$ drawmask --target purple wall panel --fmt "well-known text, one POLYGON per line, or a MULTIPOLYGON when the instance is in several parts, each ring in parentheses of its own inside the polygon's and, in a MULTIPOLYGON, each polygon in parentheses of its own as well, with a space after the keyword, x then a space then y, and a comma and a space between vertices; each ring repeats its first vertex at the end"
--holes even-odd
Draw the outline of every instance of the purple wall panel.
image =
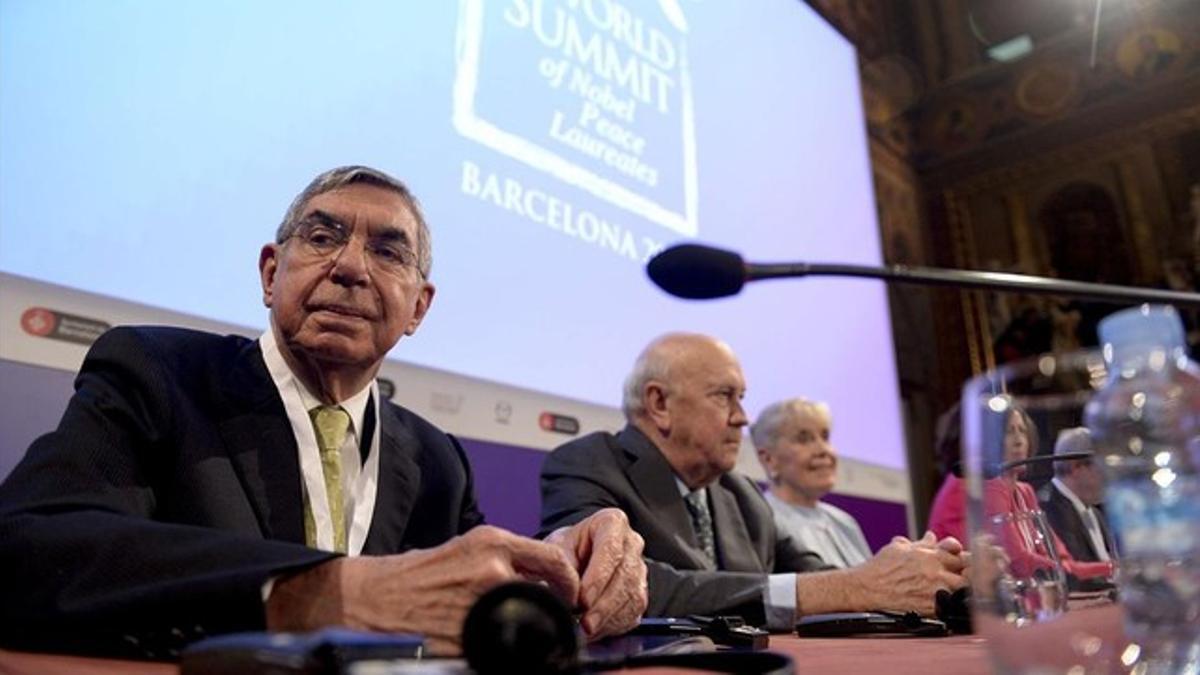
MULTIPOLYGON (((477 497, 489 523, 526 535, 533 535, 537 531, 540 520, 540 492, 538 478, 541 465, 546 453, 521 447, 471 439, 461 438, 461 442, 468 456, 474 471, 477 497)), ((895 536, 908 534, 907 513, 905 504, 859 497, 833 494, 825 498, 828 502, 846 510, 858 520, 873 551, 877 551, 895 536)))
POLYGON ((6 478, 36 438, 56 428, 72 394, 75 373, 0 359, 0 480, 6 478))
POLYGON ((877 551, 897 535, 908 536, 907 508, 906 504, 845 495, 829 494, 822 500, 845 510, 857 519, 872 550, 877 551))
POLYGON ((540 499, 539 474, 546 452, 521 447, 465 438, 459 438, 473 468, 476 495, 488 523, 528 536, 534 535, 540 523, 540 499))
MULTIPOLYGON (((539 472, 546 453, 522 447, 464 438, 460 439, 474 470, 476 492, 482 509, 490 523, 531 537, 537 531, 540 520, 539 472)), ((0 387, 0 459, 0 480, 7 476, 33 439, 55 427, 72 392, 74 373, 27 365, 0 359, 0 382, 20 385, 0 387)), ((842 495, 829 495, 826 500, 844 509, 857 518, 873 550, 878 550, 894 536, 907 534, 906 510, 904 504, 842 495)))

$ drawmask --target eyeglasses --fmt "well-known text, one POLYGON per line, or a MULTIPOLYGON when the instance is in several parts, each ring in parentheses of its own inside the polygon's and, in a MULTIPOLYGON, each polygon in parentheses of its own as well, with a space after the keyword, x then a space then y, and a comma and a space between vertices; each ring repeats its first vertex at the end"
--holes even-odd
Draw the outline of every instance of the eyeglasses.
MULTIPOLYGON (((318 212, 311 215, 299 223, 290 237, 300 239, 304 253, 315 259, 332 260, 340 256, 352 238, 352 230, 349 226, 326 214, 318 212)), ((409 267, 419 269, 417 253, 404 240, 405 234, 396 230, 385 235, 366 238, 365 252, 372 268, 397 275, 409 267)))

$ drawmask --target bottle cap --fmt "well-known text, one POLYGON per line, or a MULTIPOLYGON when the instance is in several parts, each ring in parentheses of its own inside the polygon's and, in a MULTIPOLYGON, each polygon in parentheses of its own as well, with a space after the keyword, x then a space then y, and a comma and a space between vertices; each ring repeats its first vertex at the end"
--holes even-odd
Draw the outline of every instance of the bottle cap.
POLYGON ((1108 316, 1099 323, 1098 332, 1107 362, 1122 361, 1131 356, 1143 355, 1149 350, 1156 348, 1171 352, 1186 348, 1185 334, 1181 319, 1173 307, 1165 305, 1145 305, 1123 310, 1108 316))

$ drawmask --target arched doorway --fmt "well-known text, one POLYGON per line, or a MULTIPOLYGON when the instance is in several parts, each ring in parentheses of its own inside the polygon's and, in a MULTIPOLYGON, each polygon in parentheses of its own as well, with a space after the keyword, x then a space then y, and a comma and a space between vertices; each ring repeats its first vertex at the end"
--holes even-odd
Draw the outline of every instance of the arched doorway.
POLYGON ((1060 278, 1084 281, 1112 283, 1130 283, 1133 279, 1127 238, 1121 223, 1115 199, 1105 188, 1093 183, 1080 182, 1066 185, 1048 198, 1038 212, 1038 222, 1047 244, 1050 263, 1060 278))

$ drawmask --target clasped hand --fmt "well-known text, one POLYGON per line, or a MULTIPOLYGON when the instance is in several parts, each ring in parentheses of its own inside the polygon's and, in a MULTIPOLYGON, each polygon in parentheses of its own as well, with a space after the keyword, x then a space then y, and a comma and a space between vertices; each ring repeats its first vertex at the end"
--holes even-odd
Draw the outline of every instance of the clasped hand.
POLYGON ((453 655, 459 652, 463 617, 481 594, 502 583, 521 580, 544 583, 580 615, 580 625, 589 640, 632 630, 647 606, 646 569, 642 558, 643 540, 630 528, 625 514, 617 509, 603 509, 576 525, 555 530, 545 541, 531 540, 491 526, 480 526, 437 547, 388 556, 338 558, 277 582, 267 604, 267 623, 270 630, 308 630, 331 625, 386 632, 403 632, 423 634, 432 653, 453 655))
POLYGON ((859 568, 860 577, 872 594, 876 608, 904 611, 916 611, 923 615, 932 616, 935 612, 935 598, 937 590, 955 590, 967 585, 969 559, 960 542, 951 537, 938 541, 932 533, 927 533, 922 539, 913 541, 897 536, 875 556, 859 568))

